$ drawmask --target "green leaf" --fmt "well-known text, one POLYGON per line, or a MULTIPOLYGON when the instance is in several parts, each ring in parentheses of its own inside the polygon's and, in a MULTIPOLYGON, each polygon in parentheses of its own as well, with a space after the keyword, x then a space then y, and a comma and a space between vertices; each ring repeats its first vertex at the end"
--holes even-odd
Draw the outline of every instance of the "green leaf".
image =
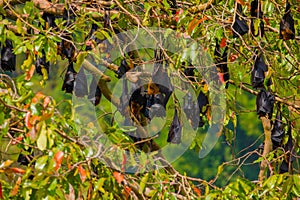
POLYGON ((142 194, 148 181, 149 175, 149 173, 146 173, 142 178, 140 182, 139 189, 139 193, 141 193, 142 194))
POLYGON ((35 166, 36 169, 42 171, 46 165, 49 157, 46 155, 43 156, 37 159, 35 166))
POLYGON ((18 18, 16 21, 17 31, 19 34, 23 33, 23 29, 21 20, 18 18))
POLYGON ((47 132, 45 120, 44 122, 43 120, 39 136, 37 140, 37 147, 42 151, 46 149, 47 147, 47 132))

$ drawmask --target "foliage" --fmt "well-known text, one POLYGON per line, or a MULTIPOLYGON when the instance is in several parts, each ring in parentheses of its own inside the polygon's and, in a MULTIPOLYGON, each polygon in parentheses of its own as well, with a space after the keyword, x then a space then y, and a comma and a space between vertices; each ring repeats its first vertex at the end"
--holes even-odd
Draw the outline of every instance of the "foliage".
MULTIPOLYGON (((13 42, 13 54, 17 55, 17 72, 8 72, 13 78, 1 72, 0 81, 0 180, 0 199, 80 199, 217 199, 291 199, 300 197, 299 157, 300 135, 299 117, 300 113, 300 54, 299 50, 300 16, 300 8, 296 0, 291 2, 291 11, 295 24, 295 38, 288 40, 281 39, 280 22, 286 11, 284 2, 262 1, 261 14, 253 15, 250 1, 233 0, 225 1, 147 1, 143 2, 127 1, 75 2, 35 0, 33 1, 0 1, 0 42, 3 50, 8 39, 13 42), (223 131, 215 134, 223 134, 212 153, 202 162, 198 161, 198 151, 203 148, 204 132, 213 122, 210 118, 210 103, 200 108, 204 125, 198 128, 195 139, 190 146, 188 151, 172 165, 150 171, 145 171, 147 164, 154 162, 144 154, 154 148, 146 142, 136 141, 126 133, 137 131, 133 126, 120 127, 116 121, 120 101, 109 97, 108 90, 118 87, 116 73, 120 78, 130 67, 154 61, 155 50, 140 50, 138 58, 134 53, 112 52, 123 56, 110 63, 109 56, 101 52, 101 41, 107 39, 107 44, 114 42, 113 37, 116 33, 130 30, 137 27, 146 31, 153 27, 160 27, 168 30, 163 37, 168 38, 173 30, 179 35, 192 39, 202 46, 205 52, 215 58, 221 83, 226 82, 222 87, 226 92, 226 107, 223 131), (100 104, 95 108, 98 127, 93 123, 84 124, 77 114, 80 104, 87 104, 89 101, 79 101, 78 107, 74 106, 70 95, 61 92, 63 72, 70 75, 63 82, 72 81, 72 71, 75 77, 89 52, 100 59, 93 64, 102 65, 98 68, 86 67, 93 72, 87 75, 87 80, 90 84, 94 74, 104 72, 98 85, 102 93, 100 104), (136 162, 132 158, 121 155, 115 155, 113 149, 119 147, 127 150, 131 153, 139 151, 144 157, 140 171, 135 174, 125 174, 123 168, 109 168, 107 162, 114 156, 123 162, 136 162), (267 142, 262 152, 257 148, 264 133, 266 141, 276 119, 276 113, 281 113, 284 135, 281 146, 267 151, 267 142), (263 88, 274 95, 275 106, 266 113, 260 112, 258 117, 255 110, 256 96, 263 88), (99 145, 97 137, 102 130, 112 143, 113 147, 99 145), (251 23, 253 27, 247 31, 237 34, 236 19, 241 20, 244 26, 251 23), (44 13, 56 15, 54 22, 51 27, 44 13), (253 87, 253 73, 262 68, 264 72, 260 74, 253 87), (285 162, 289 163, 287 169, 290 173, 282 173, 280 166, 285 162), (253 168, 257 168, 261 165, 260 181, 253 181, 258 176, 253 168), (42 58, 44 62, 39 73, 37 63, 41 63, 42 58), (261 123, 259 117, 266 118, 268 123, 261 123), (98 26, 94 33, 89 32, 94 25, 98 26), (256 66, 257 59, 266 66, 256 66), (264 25, 264 33, 260 32, 262 21, 264 25), (61 51, 69 48, 70 53, 61 51), (42 76, 34 75, 35 70, 42 76), (90 51, 90 46, 98 46, 90 51), (45 66, 50 62, 50 70, 45 66)), ((181 77, 187 64, 182 66, 181 60, 192 62, 199 56, 191 47, 178 54, 165 53, 169 56, 167 76, 181 77)), ((166 146, 170 126, 179 106, 178 100, 184 97, 184 91, 171 96, 167 108, 167 121, 158 138, 152 140, 159 146, 166 146)), ((217 83, 213 82, 204 84, 201 76, 196 72, 189 82, 197 93, 207 95, 217 83)), ((187 138, 186 132, 177 131, 177 137, 187 138)), ((181 126, 177 117, 177 123, 175 129, 181 126)), ((146 40, 142 43, 150 43, 146 40)))

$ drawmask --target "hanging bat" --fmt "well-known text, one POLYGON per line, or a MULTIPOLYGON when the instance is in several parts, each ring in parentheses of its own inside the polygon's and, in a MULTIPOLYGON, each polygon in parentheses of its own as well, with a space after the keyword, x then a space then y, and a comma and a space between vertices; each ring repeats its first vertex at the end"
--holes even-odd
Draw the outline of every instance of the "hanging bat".
POLYGON ((42 16, 42 20, 43 18, 45 21, 45 30, 50 30, 48 29, 53 28, 57 27, 55 23, 55 19, 56 19, 55 15, 48 13, 44 12, 42 16))
POLYGON ((224 51, 221 57, 221 54, 220 45, 217 39, 216 41, 216 45, 214 54, 216 63, 216 65, 218 72, 219 79, 222 83, 226 83, 225 88, 227 89, 229 85, 228 81, 229 81, 230 78, 228 66, 227 67, 228 46, 226 46, 224 51))
POLYGON ((293 17, 291 15, 291 6, 288 0, 286 2, 286 6, 285 13, 280 23, 280 39, 287 40, 296 38, 295 37, 295 30, 293 17))
POLYGON ((42 57, 37 59, 35 66, 36 67, 36 71, 38 74, 43 76, 44 74, 43 75, 43 70, 41 69, 45 69, 47 73, 47 77, 49 74, 49 64, 50 66, 49 62, 46 62, 46 58, 45 53, 46 52, 42 51, 42 57))
POLYGON ((199 119, 199 125, 197 126, 202 127, 203 127, 205 123, 204 122, 203 118, 206 114, 207 113, 208 105, 209 104, 208 97, 202 92, 204 91, 200 91, 200 92, 197 99, 198 103, 200 116, 199 119))
POLYGON ((190 81, 195 82, 196 82, 195 75, 195 71, 194 73, 195 67, 190 63, 189 62, 189 66, 185 67, 184 72, 185 76, 188 78, 189 78, 190 81))
POLYGON ((263 88, 264 86, 265 72, 269 71, 268 70, 268 68, 264 61, 263 56, 262 54, 259 54, 256 58, 255 60, 254 67, 252 71, 252 84, 253 88, 263 88))
POLYGON ((175 111, 172 123, 171 124, 170 129, 168 135, 167 142, 175 144, 180 144, 181 140, 182 130, 182 125, 179 119, 176 108, 175 111))
POLYGON ((144 117, 146 112, 147 100, 146 94, 147 94, 144 88, 144 86, 141 86, 133 92, 130 98, 129 103, 130 108, 130 112, 142 125, 144 122, 144 117))
POLYGON ((257 96, 256 101, 256 106, 257 114, 259 117, 268 115, 268 118, 271 119, 274 105, 275 99, 275 97, 271 92, 267 91, 263 88, 264 89, 261 89, 257 96))
POLYGON ((88 95, 88 90, 87 79, 86 75, 84 71, 84 68, 80 68, 79 72, 77 73, 76 78, 74 84, 74 90, 75 96, 80 97, 85 97, 83 96, 88 95))
POLYGON ((264 33, 264 23, 262 19, 263 19, 263 12, 261 10, 261 2, 260 4, 259 0, 253 0, 251 3, 251 8, 250 12, 252 19, 251 17, 251 22, 250 26, 251 32, 255 37, 259 35, 262 37, 263 37, 264 33), (255 29, 255 23, 258 23, 259 21, 259 27, 256 27, 259 29, 255 29))
POLYGON ((296 159, 295 156, 292 155, 296 152, 294 152, 294 147, 293 140, 291 132, 291 124, 289 124, 289 127, 287 132, 288 140, 284 147, 285 152, 289 152, 284 158, 284 159, 280 167, 280 174, 288 172, 291 167, 292 164, 295 159, 296 159))
POLYGON ((95 77, 93 76, 92 80, 89 87, 89 91, 88 98, 91 102, 93 105, 97 106, 100 102, 102 94, 102 93, 98 85, 98 83, 95 77))
POLYGON ((126 109, 129 103, 129 93, 128 88, 127 81, 124 77, 123 81, 122 92, 122 94, 120 98, 120 104, 118 110, 119 108, 120 113, 124 116, 126 113, 126 109))
POLYGON ((126 61, 125 57, 121 62, 121 63, 117 71, 116 70, 117 78, 121 78, 125 73, 131 69, 131 68, 126 61))
POLYGON ((11 40, 6 39, 5 44, 5 46, 2 46, 1 53, 1 60, 0 65, 1 63, 1 68, 5 71, 15 71, 16 63, 16 56, 13 52, 13 45, 11 40))
POLYGON ((67 93, 72 93, 73 91, 74 86, 74 82, 76 78, 76 74, 77 74, 75 70, 74 71, 73 62, 70 62, 66 73, 65 76, 62 88, 62 90, 66 92, 67 93))
POLYGON ((194 130, 199 126, 199 106, 197 106, 197 102, 192 100, 192 95, 191 93, 187 93, 184 97, 183 102, 183 110, 186 115, 187 118, 191 125, 194 130))
POLYGON ((274 149, 281 146, 284 134, 284 129, 282 121, 282 117, 280 113, 280 111, 277 111, 276 119, 275 120, 271 134, 271 138, 273 146, 273 150, 274 149))
POLYGON ((248 26, 246 22, 242 17, 245 17, 242 11, 242 5, 238 3, 237 4, 237 12, 235 14, 235 20, 232 27, 233 29, 233 38, 236 38, 245 34, 249 31, 249 30, 248 26))

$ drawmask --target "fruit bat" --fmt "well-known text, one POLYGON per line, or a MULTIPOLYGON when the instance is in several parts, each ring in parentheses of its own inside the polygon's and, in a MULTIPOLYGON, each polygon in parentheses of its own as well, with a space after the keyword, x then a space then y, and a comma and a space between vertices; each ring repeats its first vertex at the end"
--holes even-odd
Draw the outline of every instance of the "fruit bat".
POLYGON ((187 66, 184 70, 185 77, 186 76, 188 77, 190 81, 194 82, 196 81, 195 76, 195 71, 194 73, 195 67, 190 63, 189 62, 189 66, 187 66))
POLYGON ((126 61, 125 57, 121 62, 121 63, 117 71, 116 70, 117 78, 121 78, 125 73, 131 69, 127 62, 126 61))
POLYGON ((179 144, 181 142, 182 126, 182 125, 179 119, 176 108, 175 110, 174 117, 172 122, 170 128, 168 135, 167 142, 175 144, 179 144))
POLYGON ((235 20, 232 27, 233 29, 233 38, 235 38, 239 37, 240 34, 241 36, 247 33, 249 29, 247 24, 245 20, 241 17, 244 17, 244 15, 242 11, 242 5, 238 3, 237 4, 237 12, 235 14, 235 20))
POLYGON ((268 68, 264 61, 262 54, 259 54, 256 58, 255 60, 254 67, 252 71, 252 84, 253 88, 263 88, 264 86, 265 72, 269 71, 268 70, 268 68))
POLYGON ((275 120, 271 134, 271 138, 273 146, 273 150, 274 149, 281 146, 284 134, 284 130, 283 127, 284 129, 282 122, 282 117, 279 111, 277 111, 276 119, 275 120))
POLYGON ((129 101, 130 111, 131 114, 141 123, 142 123, 143 116, 146 112, 146 106, 147 102, 146 91, 144 88, 144 86, 141 86, 135 90, 132 94, 129 101))
POLYGON ((227 89, 229 84, 228 81, 230 78, 228 66, 227 67, 228 46, 226 46, 224 51, 221 57, 221 54, 220 45, 217 39, 216 41, 216 45, 214 54, 215 56, 216 66, 218 71, 218 75, 220 80, 222 83, 226 83, 225 88, 227 89))
POLYGON ((197 99, 198 103, 200 116, 199 119, 199 125, 197 126, 202 127, 204 126, 204 123, 203 116, 206 115, 207 111, 207 107, 209 103, 208 98, 203 92, 204 91, 200 91, 200 92, 197 99))
POLYGON ((280 39, 287 40, 296 38, 295 37, 295 30, 293 17, 291 15, 291 6, 288 0, 286 2, 286 6, 285 13, 280 23, 280 39))
POLYGON ((191 93, 187 93, 184 97, 183 102, 183 110, 186 115, 187 118, 191 125, 194 130, 199 126, 199 106, 198 106, 196 101, 193 101, 191 93))
POLYGON ((1 63, 1 68, 5 71, 15 71, 16 63, 16 56, 13 52, 13 45, 11 40, 6 39, 5 44, 5 46, 2 46, 1 53, 1 60, 0 65, 1 63))
MULTIPOLYGON (((72 37, 66 32, 65 33, 64 31, 63 36, 64 39, 59 43, 58 48, 58 54, 62 56, 62 59, 67 58, 69 61, 70 62, 72 61, 75 55, 75 46, 70 41, 72 41, 72 37), (67 41, 68 39, 69 41, 67 41)), ((63 20, 65 20, 64 26, 66 26, 66 27, 71 25, 71 22, 75 20, 75 18, 73 14, 69 14, 71 13, 65 9, 64 12, 63 16, 63 20)))
POLYGON ((295 160, 295 156, 293 156, 294 151, 294 147, 293 140, 291 132, 291 126, 290 124, 287 133, 288 137, 288 141, 284 146, 285 152, 289 152, 285 157, 280 167, 280 173, 285 173, 289 171, 290 165, 292 165, 293 161, 295 160))
POLYGON ((119 110, 122 115, 125 115, 126 113, 126 109, 129 103, 129 98, 128 94, 129 96, 127 81, 124 77, 123 81, 122 90, 122 94, 120 98, 120 101, 119 110))
POLYGON ((73 91, 74 86, 74 82, 76 78, 76 74, 77 74, 75 70, 74 71, 73 62, 70 62, 66 73, 65 76, 62 88, 62 90, 66 92, 67 93, 72 93, 73 91))
POLYGON ((88 90, 87 79, 86 75, 84 71, 84 68, 80 68, 79 72, 77 73, 76 78, 74 84, 74 90, 75 96, 80 97, 85 97, 83 96, 88 95, 88 90))
POLYGON ((89 91, 88 98, 91 102, 93 105, 97 106, 100 102, 102 94, 102 93, 98 85, 98 83, 95 77, 93 76, 92 80, 89 87, 89 91))
POLYGON ((50 66, 49 62, 46 62, 46 58, 45 53, 46 52, 42 51, 42 57, 38 58, 35 65, 36 69, 36 71, 39 75, 43 75, 43 69, 42 71, 43 67, 46 71, 48 76, 49 72, 49 64, 50 66))
POLYGON ((48 13, 44 12, 42 16, 42 17, 45 21, 45 30, 49 30, 51 28, 55 28, 56 26, 55 21, 55 17, 56 19, 55 15, 48 13))
POLYGON ((153 70, 152 75, 152 83, 156 84, 158 88, 160 93, 164 95, 163 99, 163 103, 164 109, 173 91, 173 86, 172 86, 170 78, 167 72, 168 64, 167 60, 165 63, 165 66, 163 66, 163 60, 162 51, 156 49, 154 53, 155 61, 153 70))
POLYGON ((252 18, 251 19, 251 23, 250 25, 251 33, 255 36, 261 35, 259 36, 263 37, 264 33, 264 23, 262 19, 263 19, 263 12, 261 10, 261 2, 260 4, 259 0, 253 0, 251 3, 251 8, 250 13, 252 18), (259 27, 257 31, 255 28, 255 23, 258 23, 259 21, 259 27))
POLYGON ((259 117, 268 115, 268 118, 271 119, 274 105, 275 100, 275 96, 270 92, 265 90, 266 89, 261 89, 257 96, 256 101, 256 105, 257 115, 259 115, 259 117))

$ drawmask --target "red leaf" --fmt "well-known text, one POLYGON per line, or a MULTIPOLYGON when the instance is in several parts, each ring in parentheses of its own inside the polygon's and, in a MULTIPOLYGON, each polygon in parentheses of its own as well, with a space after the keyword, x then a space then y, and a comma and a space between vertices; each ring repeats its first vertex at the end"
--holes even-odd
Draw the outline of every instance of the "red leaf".
POLYGON ((123 192, 122 192, 124 195, 126 200, 127 200, 129 196, 132 189, 130 187, 126 186, 125 185, 123 192))
POLYGON ((125 171, 125 166, 127 161, 126 156, 125 152, 124 154, 123 152, 123 156, 122 167, 122 171, 125 171))
POLYGON ((268 18, 264 17, 264 21, 265 21, 267 25, 270 25, 269 20, 268 18))
POLYGON ((124 179, 124 176, 120 173, 115 171, 114 173, 113 171, 113 175, 118 183, 121 184, 121 183, 124 179))
POLYGON ((0 199, 3 199, 3 194, 2 187, 2 183, 0 181, 0 199))
POLYGON ((224 77, 224 73, 218 73, 219 79, 222 83, 225 83, 224 77))
POLYGON ((199 198, 201 195, 201 190, 195 186, 193 188, 194 192, 198 195, 199 198))
POLYGON ((30 117, 31 113, 32 112, 28 111, 25 116, 25 126, 29 129, 33 128, 32 127, 31 123, 30 122, 30 117))
POLYGON ((220 43, 220 48, 224 48, 226 45, 226 38, 222 38, 221 42, 220 43))
POLYGON ((80 177, 80 178, 82 182, 83 183, 86 179, 86 170, 80 165, 78 166, 78 170, 80 177))
POLYGON ((179 20, 179 14, 180 16, 183 12, 183 9, 180 9, 176 11, 175 17, 175 21, 178 22, 179 20))
POLYGON ((62 151, 58 151, 54 156, 55 164, 56 162, 55 169, 57 171, 59 169, 63 160, 64 154, 62 151))
POLYGON ((239 56, 238 54, 231 54, 229 57, 229 61, 232 62, 236 60, 239 56))

